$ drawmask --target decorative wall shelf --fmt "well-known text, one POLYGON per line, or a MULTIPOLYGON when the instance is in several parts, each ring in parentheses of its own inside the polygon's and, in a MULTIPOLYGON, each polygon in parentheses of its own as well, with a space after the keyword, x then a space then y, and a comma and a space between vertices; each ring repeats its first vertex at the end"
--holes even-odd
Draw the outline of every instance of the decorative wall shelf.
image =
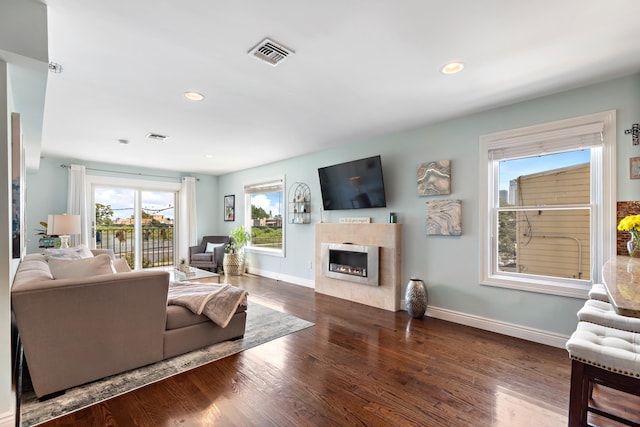
POLYGON ((288 204, 289 222, 292 224, 309 224, 311 221, 311 198, 309 186, 306 183, 296 182, 290 186, 288 197, 288 204))

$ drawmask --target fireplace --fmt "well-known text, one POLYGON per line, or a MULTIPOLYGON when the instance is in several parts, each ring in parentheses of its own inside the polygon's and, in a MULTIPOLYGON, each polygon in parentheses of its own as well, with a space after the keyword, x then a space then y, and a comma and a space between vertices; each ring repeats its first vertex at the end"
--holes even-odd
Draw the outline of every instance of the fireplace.
POLYGON ((321 257, 323 275, 327 277, 373 286, 379 286, 379 246, 373 246, 358 245, 350 244, 322 243, 321 247, 322 252, 321 257))
POLYGON ((318 223, 315 227, 315 261, 316 265, 315 274, 315 292, 391 311, 397 311, 401 309, 401 280, 402 224, 394 223, 318 223), (367 252, 359 248, 373 248, 374 256, 378 257, 377 266, 372 266, 368 255, 367 280, 374 273, 378 275, 377 283, 365 286, 360 283, 356 283, 357 276, 341 274, 339 278, 327 276, 339 273, 329 271, 329 254, 327 246, 331 242, 352 242, 356 245, 345 245, 348 251, 367 252))

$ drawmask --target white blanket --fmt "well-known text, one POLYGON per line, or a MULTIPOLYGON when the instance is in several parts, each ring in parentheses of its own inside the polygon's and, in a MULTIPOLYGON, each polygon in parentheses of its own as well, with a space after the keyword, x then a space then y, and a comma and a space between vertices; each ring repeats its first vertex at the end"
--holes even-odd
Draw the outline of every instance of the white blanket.
POLYGON ((184 282, 173 282, 169 284, 168 299, 168 304, 184 306, 196 314, 206 316, 221 327, 226 327, 237 310, 240 305, 247 306, 247 292, 240 288, 227 284, 202 283, 186 281, 184 282))

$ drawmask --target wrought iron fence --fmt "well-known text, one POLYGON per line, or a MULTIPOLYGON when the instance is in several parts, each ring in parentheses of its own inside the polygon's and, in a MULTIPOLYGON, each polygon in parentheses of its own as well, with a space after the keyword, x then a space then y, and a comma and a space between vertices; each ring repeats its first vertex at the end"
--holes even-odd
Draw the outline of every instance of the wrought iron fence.
MULTIPOLYGON (((174 230, 173 226, 142 226, 142 268, 174 265, 174 230)), ((133 226, 98 226, 96 230, 96 248, 103 249, 113 249, 116 258, 125 258, 130 267, 134 268, 134 243, 135 235, 133 226)))

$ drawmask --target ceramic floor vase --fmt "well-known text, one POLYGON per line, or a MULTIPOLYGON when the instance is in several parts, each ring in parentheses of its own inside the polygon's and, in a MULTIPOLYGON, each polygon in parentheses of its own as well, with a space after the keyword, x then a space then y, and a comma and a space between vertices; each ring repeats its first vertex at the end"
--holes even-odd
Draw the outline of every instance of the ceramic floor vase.
POLYGON ((422 318, 426 312, 427 306, 427 294, 425 284, 419 279, 415 278, 411 278, 407 285, 405 297, 405 301, 406 309, 409 315, 414 318, 422 318))

